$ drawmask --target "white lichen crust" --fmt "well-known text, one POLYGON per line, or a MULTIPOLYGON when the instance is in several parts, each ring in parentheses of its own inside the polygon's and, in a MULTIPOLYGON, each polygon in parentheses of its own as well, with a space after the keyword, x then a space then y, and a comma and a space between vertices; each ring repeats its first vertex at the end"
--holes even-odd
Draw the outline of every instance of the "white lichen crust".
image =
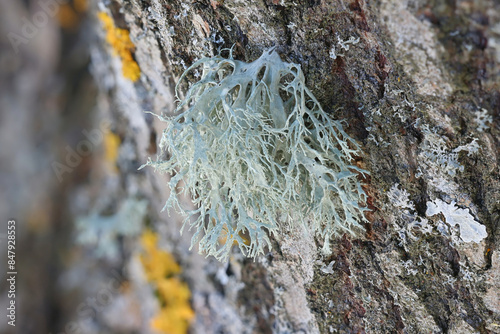
MULTIPOLYGON (((199 241, 200 252, 222 259, 226 259, 232 246, 236 243, 246 256, 253 257, 264 253, 265 248, 270 246, 269 235, 284 227, 282 221, 297 221, 303 223, 324 240, 323 251, 330 254, 329 240, 336 234, 353 231, 353 227, 364 221, 366 195, 357 176, 367 172, 351 164, 354 157, 360 153, 357 143, 345 133, 340 122, 330 119, 305 84, 305 78, 299 65, 283 62, 275 51, 269 50, 252 63, 234 60, 230 49, 229 59, 219 56, 199 60, 186 70, 179 82, 198 69, 203 69, 200 80, 192 84, 177 108, 178 116, 161 119, 168 123, 160 143, 160 150, 170 156, 168 160, 150 161, 146 164, 172 175, 169 184, 171 191, 164 209, 174 208, 187 215, 184 225, 195 230, 191 246, 199 241), (182 207, 178 195, 189 192, 197 208, 193 211, 182 207)), ((177 98, 181 94, 179 84, 176 88, 177 98)))

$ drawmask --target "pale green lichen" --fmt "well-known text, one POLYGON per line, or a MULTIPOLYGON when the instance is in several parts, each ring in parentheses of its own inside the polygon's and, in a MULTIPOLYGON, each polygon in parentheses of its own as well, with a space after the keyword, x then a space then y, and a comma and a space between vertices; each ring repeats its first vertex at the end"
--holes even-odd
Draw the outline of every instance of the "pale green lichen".
MULTIPOLYGON (((333 235, 352 231, 364 218, 366 195, 358 179, 359 173, 368 173, 350 163, 360 153, 358 144, 346 134, 339 121, 331 120, 305 84, 305 78, 299 65, 283 62, 274 50, 265 51, 261 57, 252 63, 234 60, 230 49, 229 59, 219 56, 199 60, 186 70, 179 82, 198 69, 203 69, 200 80, 192 84, 177 108, 178 116, 161 119, 168 123, 160 143, 161 151, 171 156, 166 160, 148 161, 147 165, 172 175, 169 184, 171 191, 164 209, 174 208, 188 215, 183 225, 195 230, 191 247, 199 240, 200 252, 222 259, 227 257, 233 244, 237 244, 246 256, 253 257, 263 253, 265 248, 270 246, 269 236, 287 225, 279 222, 294 221, 303 223, 324 240, 323 252, 330 253, 329 241, 333 235), (197 209, 188 211, 179 201, 179 193, 189 193, 197 209)), ((179 83, 176 88, 178 98, 181 93, 179 83)))
POLYGON ((147 213, 148 202, 145 200, 140 200, 133 198, 128 198, 122 202, 115 213, 111 215, 103 215, 94 210, 87 216, 79 217, 76 221, 76 227, 78 234, 76 239, 77 243, 91 247, 98 257, 117 258, 120 252, 118 240, 123 237, 135 237, 141 232, 144 219, 147 213))
POLYGON ((445 202, 438 198, 432 202, 428 200, 427 205, 426 216, 433 216, 442 213, 447 223, 451 226, 460 225, 460 237, 465 242, 474 242, 479 243, 488 236, 487 231, 485 226, 475 220, 475 218, 471 215, 469 207, 464 209, 457 207, 455 200, 450 203, 445 202))
POLYGON ((476 111, 474 114, 475 118, 474 119, 477 125, 477 131, 480 132, 484 132, 484 131, 489 129, 489 128, 488 124, 492 123, 493 119, 492 116, 489 115, 487 110, 483 108, 480 108, 482 109, 476 111))

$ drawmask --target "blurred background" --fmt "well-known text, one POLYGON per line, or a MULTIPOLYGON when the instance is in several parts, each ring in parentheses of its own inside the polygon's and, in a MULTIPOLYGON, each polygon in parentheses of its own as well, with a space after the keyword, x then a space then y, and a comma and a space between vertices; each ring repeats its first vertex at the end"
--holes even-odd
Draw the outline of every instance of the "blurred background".
MULTIPOLYGON (((0 8, 0 277, 0 333, 81 333, 153 333, 222 332, 242 332, 243 325, 238 310, 238 292, 251 293, 251 289, 242 289, 239 267, 228 269, 230 265, 198 255, 197 249, 189 250, 191 233, 178 234, 183 220, 174 213, 160 212, 168 196, 167 177, 139 167, 156 154, 157 133, 161 133, 164 124, 143 111, 170 112, 173 108, 172 80, 163 66, 164 59, 139 53, 143 67, 140 71, 135 58, 135 48, 116 2, 81 0, 1 0, 0 8), (151 87, 150 79, 139 81, 143 69, 157 86, 151 87)), ((157 43, 151 40, 135 40, 139 43, 157 43)))

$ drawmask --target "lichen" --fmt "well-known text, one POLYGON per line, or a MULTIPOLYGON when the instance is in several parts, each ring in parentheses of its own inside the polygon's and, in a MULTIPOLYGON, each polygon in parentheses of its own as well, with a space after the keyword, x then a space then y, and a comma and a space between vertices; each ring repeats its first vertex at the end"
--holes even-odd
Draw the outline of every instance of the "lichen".
POLYGON ((104 160, 107 166, 111 171, 115 172, 119 171, 116 164, 118 157, 121 141, 120 137, 109 130, 104 133, 104 160))
POLYGON ((401 241, 401 245, 405 246, 408 242, 407 236, 411 240, 415 241, 419 239, 415 233, 419 230, 421 234, 427 234, 432 232, 432 227, 427 219, 418 216, 414 203, 410 199, 410 194, 403 188, 400 189, 400 185, 396 182, 391 188, 387 195, 392 205, 399 209, 399 215, 396 217, 397 231, 401 241))
POLYGON ((150 230, 146 229, 141 236, 141 243, 145 252, 140 257, 140 259, 144 268, 146 275, 148 281, 157 281, 170 276, 179 274, 181 270, 179 266, 172 255, 158 248, 157 244, 158 242, 158 235, 150 230))
POLYGON ((151 327, 158 332, 168 334, 184 334, 188 332, 189 324, 194 314, 189 302, 191 294, 188 286, 177 276, 181 273, 181 268, 170 253, 169 253, 158 248, 158 235, 150 230, 145 230, 141 238, 141 242, 144 252, 140 258, 144 268, 147 279, 155 287, 160 304, 160 310, 151 321, 151 327))
POLYGON ((484 131, 489 129, 488 123, 492 123, 492 116, 489 115, 487 110, 483 108, 480 108, 482 109, 476 111, 474 114, 474 119, 477 125, 477 131, 480 132, 484 132, 484 131))
POLYGON ((408 212, 408 209, 412 211, 416 210, 415 209, 414 203, 409 199, 409 193, 404 189, 400 189, 398 182, 391 187, 391 188, 387 195, 392 204, 397 207, 405 210, 405 212, 408 212))
POLYGON ((343 129, 340 121, 330 119, 306 85, 300 65, 283 62, 274 50, 265 51, 260 58, 251 63, 235 60, 230 49, 229 59, 219 56, 199 60, 186 70, 179 82, 201 67, 202 77, 183 94, 178 83, 176 88, 177 96, 185 95, 177 108, 178 116, 167 118, 159 116, 167 125, 160 143, 160 151, 171 156, 166 160, 148 161, 147 165, 172 175, 168 184, 171 190, 164 209, 174 208, 187 215, 184 225, 195 230, 191 247, 199 240, 200 251, 224 260, 235 243, 246 256, 253 257, 263 253, 271 243, 268 235, 288 227, 291 220, 307 225, 312 232, 323 239, 323 252, 330 253, 329 241, 334 235, 349 232, 366 220, 363 213, 367 209, 360 203, 365 202, 366 196, 358 179, 359 173, 368 173, 352 164, 354 157, 360 154, 359 146, 343 129), (191 211, 181 206, 179 193, 189 193, 197 209, 191 211))
POLYGON ((464 167, 459 160, 460 152, 465 151, 469 157, 479 151, 480 147, 477 142, 477 138, 473 138, 469 144, 459 146, 454 149, 450 149, 449 140, 445 137, 438 134, 438 128, 431 128, 426 124, 419 127, 424 135, 424 139, 420 145, 418 154, 419 162, 417 177, 423 177, 427 180, 429 185, 433 190, 442 192, 448 194, 457 194, 459 185, 453 179, 458 173, 464 171, 464 167))
POLYGON ((78 243, 92 247, 96 256, 101 257, 116 258, 119 254, 119 243, 118 241, 120 237, 136 237, 141 231, 144 218, 146 216, 148 203, 146 200, 140 200, 133 198, 126 198, 118 208, 115 214, 109 215, 104 215, 94 209, 88 216, 80 217, 76 220, 77 236, 76 240, 78 243))
POLYGON ((135 46, 131 40, 129 35, 129 31, 115 27, 113 20, 106 12, 99 12, 98 17, 103 24, 106 35, 106 40, 113 49, 114 53, 119 56, 122 62, 122 70, 123 76, 135 82, 140 78, 140 69, 133 57, 132 53, 135 49, 135 46))
POLYGON ((426 168, 433 169, 438 169, 444 173, 452 177, 456 175, 458 171, 463 171, 464 167, 458 162, 458 152, 450 151, 444 138, 437 134, 435 130, 431 130, 427 124, 422 127, 422 131, 424 134, 424 138, 419 156, 426 166, 426 168))
POLYGON ((346 55, 345 54, 338 51, 338 50, 343 49, 346 53, 349 49, 350 47, 349 43, 350 44, 354 45, 360 42, 360 37, 356 38, 354 36, 350 36, 350 38, 346 40, 342 40, 337 34, 337 43, 340 49, 336 49, 335 45, 332 46, 329 52, 330 59, 331 58, 335 60, 338 57, 343 57, 346 55))
POLYGON ((428 201, 427 206, 426 215, 431 216, 442 213, 447 223, 452 227, 458 224, 460 227, 460 237, 465 242, 474 242, 478 243, 487 237, 486 227, 475 220, 468 208, 464 209, 457 207, 455 201, 448 203, 436 198, 434 201, 428 201))

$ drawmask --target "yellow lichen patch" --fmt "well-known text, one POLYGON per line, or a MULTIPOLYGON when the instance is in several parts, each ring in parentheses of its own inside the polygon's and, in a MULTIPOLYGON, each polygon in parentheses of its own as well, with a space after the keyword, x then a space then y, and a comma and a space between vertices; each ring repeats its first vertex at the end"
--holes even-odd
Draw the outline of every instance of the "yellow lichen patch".
POLYGON ((146 254, 141 255, 141 261, 145 270, 148 281, 152 282, 160 280, 166 277, 180 273, 181 269, 171 254, 157 248, 158 236, 150 230, 146 230, 141 237, 141 242, 146 254))
POLYGON ((151 324, 152 328, 162 333, 177 334, 187 333, 189 325, 189 321, 194 317, 194 313, 189 304, 190 292, 187 285, 174 277, 175 278, 163 279, 157 282, 158 291, 161 301, 164 304, 160 311, 152 320, 151 324))
POLYGON ((122 62, 122 72, 124 77, 136 82, 140 76, 140 68, 133 58, 132 53, 134 51, 135 47, 130 38, 129 31, 115 27, 113 20, 106 12, 99 12, 98 17, 103 24, 106 34, 106 40, 111 46, 115 54, 121 58, 122 62))
POLYGON ((167 309, 163 308, 160 312, 152 321, 151 327, 156 330, 163 333, 176 334, 183 334, 187 332, 189 325, 188 321, 178 321, 181 319, 191 319, 193 316, 193 312, 190 308, 176 309, 167 309))
POLYGON ((159 280, 157 283, 159 293, 163 298, 165 303, 173 305, 177 305, 190 298, 190 292, 186 284, 182 282, 177 278, 173 277, 173 278, 159 280))
POLYGON ((151 320, 151 327, 158 332, 168 334, 183 334, 187 333, 190 321, 194 316, 194 312, 191 307, 189 302, 190 296, 190 291, 186 283, 182 282, 177 275, 181 272, 181 268, 177 263, 172 255, 158 248, 158 235, 150 230, 146 230, 141 237, 141 243, 145 253, 140 256, 148 281, 152 283, 157 291, 157 293, 161 307, 160 312, 151 320))
POLYGON ((104 150, 105 160, 108 165, 113 171, 117 172, 116 162, 118 157, 119 149, 121 142, 120 137, 109 130, 104 133, 104 150))

